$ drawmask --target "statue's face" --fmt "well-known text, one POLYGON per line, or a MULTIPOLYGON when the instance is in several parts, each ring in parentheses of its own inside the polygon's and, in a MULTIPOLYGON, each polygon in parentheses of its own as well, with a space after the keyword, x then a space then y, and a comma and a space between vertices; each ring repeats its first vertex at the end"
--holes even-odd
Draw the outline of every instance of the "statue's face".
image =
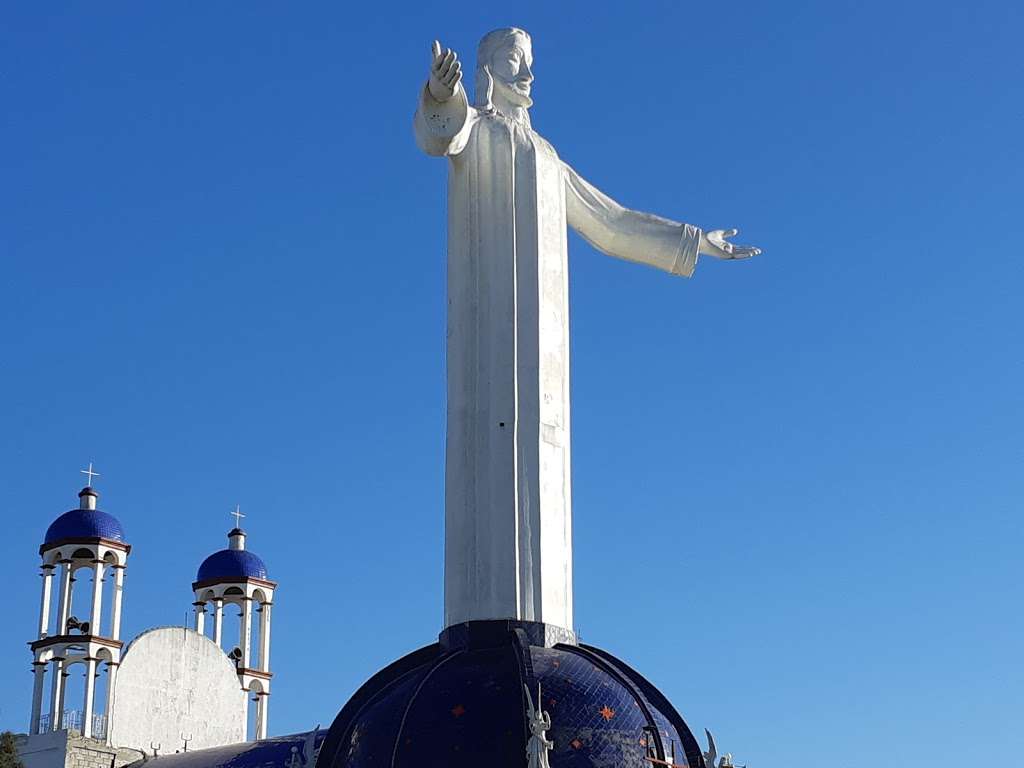
POLYGON ((532 67, 533 59, 530 39, 520 35, 515 35, 509 39, 508 43, 497 49, 492 57, 489 68, 494 82, 494 99, 506 102, 512 106, 529 107, 533 104, 530 95, 533 78, 532 67))

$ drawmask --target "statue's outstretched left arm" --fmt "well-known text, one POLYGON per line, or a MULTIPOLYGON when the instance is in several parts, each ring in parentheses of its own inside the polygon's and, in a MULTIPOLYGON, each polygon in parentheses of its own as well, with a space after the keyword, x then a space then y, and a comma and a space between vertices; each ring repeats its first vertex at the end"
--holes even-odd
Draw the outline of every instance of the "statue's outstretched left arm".
POLYGON ((682 276, 691 276, 699 253, 722 259, 743 259, 759 254, 759 248, 734 245, 726 239, 736 234, 736 230, 715 230, 704 232, 698 227, 626 208, 590 184, 568 165, 564 163, 567 223, 593 246, 607 255, 649 265, 682 276))

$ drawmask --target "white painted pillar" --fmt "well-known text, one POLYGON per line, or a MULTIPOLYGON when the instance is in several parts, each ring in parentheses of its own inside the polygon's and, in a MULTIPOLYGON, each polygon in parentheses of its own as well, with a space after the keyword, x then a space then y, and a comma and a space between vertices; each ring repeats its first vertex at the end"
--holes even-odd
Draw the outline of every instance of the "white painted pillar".
POLYGON ((255 736, 256 740, 261 740, 267 738, 267 726, 268 702, 266 693, 261 692, 256 694, 257 700, 256 727, 256 732, 255 736))
POLYGON ((47 636, 49 629, 49 620, 51 611, 52 591, 52 582, 54 566, 50 564, 46 564, 42 566, 42 590, 39 629, 39 638, 41 639, 47 636))
POLYGON ((221 647, 222 641, 223 619, 223 598, 214 598, 214 641, 217 646, 221 647))
POLYGON ((115 640, 120 640, 120 632, 122 612, 123 588, 125 566, 121 565, 114 565, 114 584, 111 633, 110 637, 115 640))
POLYGON ((102 612, 103 580, 104 564, 102 560, 95 560, 93 566, 93 586, 92 603, 89 622, 90 622, 90 630, 89 634, 96 635, 102 635, 102 612))
POLYGON ((54 657, 51 663, 51 672, 52 676, 51 683, 50 712, 50 731, 57 731, 61 729, 61 724, 63 705, 64 675, 64 659, 61 657, 54 657))
POLYGON ((60 563, 61 571, 61 591, 59 601, 58 624, 55 628, 55 634, 60 635, 67 634, 67 622, 70 615, 72 596, 72 572, 70 560, 65 560, 60 563))
POLYGON ((251 637, 252 615, 252 599, 246 596, 241 598, 242 602, 241 605, 242 609, 240 645, 242 650, 242 657, 241 666, 249 669, 251 657, 251 637))
POLYGON ((82 735, 86 738, 92 738, 92 729, 95 698, 96 658, 90 657, 86 661, 86 677, 83 710, 82 735))
POLYGON ((260 635, 260 654, 259 658, 260 662, 259 669, 264 672, 269 672, 270 642, 271 620, 271 613, 272 603, 266 602, 262 604, 260 635))
POLYGON ((205 634, 205 603, 201 602, 195 602, 194 605, 196 614, 195 619, 195 631, 200 634, 205 634))
POLYGON ((32 705, 29 730, 28 732, 30 736, 38 734, 41 714, 44 682, 46 667, 46 663, 36 661, 33 665, 33 673, 34 677, 32 705))
POLYGON ((105 739, 106 744, 110 745, 110 736, 112 729, 112 718, 114 695, 118 665, 112 662, 107 662, 107 685, 105 711, 106 722, 105 739))

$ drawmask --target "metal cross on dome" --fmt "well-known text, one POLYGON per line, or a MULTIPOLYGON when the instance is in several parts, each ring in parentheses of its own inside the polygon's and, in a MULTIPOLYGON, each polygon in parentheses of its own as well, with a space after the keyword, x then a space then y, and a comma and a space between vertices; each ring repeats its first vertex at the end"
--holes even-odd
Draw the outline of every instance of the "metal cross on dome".
POLYGON ((80 473, 87 475, 87 486, 90 487, 92 486, 92 480, 94 476, 100 476, 100 473, 94 472, 93 469, 93 464, 94 463, 90 462, 87 470, 80 470, 80 473))
POLYGON ((240 505, 236 504, 236 508, 234 512, 228 513, 235 517, 235 528, 240 528, 240 519, 246 516, 240 512, 240 505))

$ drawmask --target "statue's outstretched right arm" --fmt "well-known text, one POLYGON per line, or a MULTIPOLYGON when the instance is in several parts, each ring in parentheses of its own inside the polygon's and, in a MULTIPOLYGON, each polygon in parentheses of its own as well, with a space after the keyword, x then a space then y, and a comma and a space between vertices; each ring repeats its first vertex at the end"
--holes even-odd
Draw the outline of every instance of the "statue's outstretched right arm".
POLYGON ((458 154, 465 146, 470 134, 473 112, 461 82, 461 64, 453 50, 442 49, 438 41, 433 41, 429 79, 422 90, 414 119, 414 130, 418 147, 431 156, 449 156, 458 154))

